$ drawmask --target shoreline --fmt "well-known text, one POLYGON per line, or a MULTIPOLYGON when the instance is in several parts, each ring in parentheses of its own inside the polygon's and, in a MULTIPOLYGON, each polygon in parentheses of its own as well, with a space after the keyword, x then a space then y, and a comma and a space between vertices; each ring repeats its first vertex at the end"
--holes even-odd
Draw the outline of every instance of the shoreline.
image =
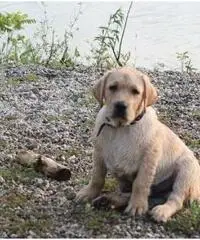
MULTIPOLYGON (((116 238, 172 238, 187 237, 200 238, 199 232, 193 231, 189 232, 187 224, 184 231, 169 230, 165 224, 158 224, 146 217, 130 218, 114 211, 96 211, 89 205, 76 205, 74 201, 75 194, 88 180, 89 173, 92 167, 92 145, 90 138, 96 114, 99 109, 98 104, 91 94, 90 87, 103 72, 97 71, 91 67, 87 68, 81 67, 74 69, 67 68, 59 69, 46 68, 42 66, 30 65, 26 66, 8 67, 4 69, 4 75, 0 74, 0 87, 1 91, 0 98, 0 131, 2 132, 0 140, 0 190, 3 203, 0 207, 2 221, 1 237, 5 238, 9 237, 14 238, 18 237, 73 238, 79 237, 116 238), (20 149, 30 149, 41 154, 48 154, 57 161, 69 167, 72 173, 72 178, 67 182, 58 182, 45 177, 28 169, 26 170, 15 162, 15 154, 20 149)), ((148 74, 157 88, 160 96, 159 100, 154 106, 158 113, 159 118, 184 140, 193 151, 199 160, 200 154, 200 144, 199 140, 200 132, 199 122, 200 118, 199 98, 200 88, 200 73, 189 74, 171 70, 165 71, 155 71, 139 68, 148 74)), ((107 183, 109 190, 113 189, 113 181, 107 183)))

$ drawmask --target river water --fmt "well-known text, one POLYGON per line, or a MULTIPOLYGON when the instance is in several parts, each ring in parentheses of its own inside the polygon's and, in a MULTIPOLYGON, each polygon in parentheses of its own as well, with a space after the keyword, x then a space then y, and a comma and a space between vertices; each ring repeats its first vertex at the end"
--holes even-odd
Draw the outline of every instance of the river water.
MULTIPOLYGON (((186 2, 151 2, 137 1, 133 4, 123 44, 124 51, 131 51, 132 55, 131 62, 138 66, 152 68, 156 67, 160 63, 164 63, 164 68, 180 70, 180 62, 177 60, 176 53, 181 52, 188 51, 194 67, 200 70, 200 2, 194 2, 190 1, 186 2)), ((72 43, 73 47, 77 46, 80 52, 83 57, 89 54, 90 46, 87 41, 92 42, 98 31, 98 27, 107 23, 110 14, 114 12, 120 7, 126 11, 130 2, 100 2, 82 2, 82 14, 79 19, 77 25, 79 29, 74 35, 72 43)), ((78 11, 78 2, 45 2, 46 7, 49 19, 60 37, 63 36, 64 29, 72 18, 74 13, 78 11)), ((19 10, 28 14, 39 22, 43 17, 44 8, 41 2, 0 2, 0 12, 9 12, 19 10)), ((36 26, 27 26, 26 33, 32 37, 35 30, 36 26)))

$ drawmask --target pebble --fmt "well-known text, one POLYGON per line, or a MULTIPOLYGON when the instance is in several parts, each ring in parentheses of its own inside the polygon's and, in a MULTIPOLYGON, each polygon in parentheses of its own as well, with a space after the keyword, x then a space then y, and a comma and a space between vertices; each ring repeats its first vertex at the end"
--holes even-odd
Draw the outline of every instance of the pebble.
POLYGON ((0 177, 0 183, 4 183, 5 181, 5 180, 1 175, 0 177))

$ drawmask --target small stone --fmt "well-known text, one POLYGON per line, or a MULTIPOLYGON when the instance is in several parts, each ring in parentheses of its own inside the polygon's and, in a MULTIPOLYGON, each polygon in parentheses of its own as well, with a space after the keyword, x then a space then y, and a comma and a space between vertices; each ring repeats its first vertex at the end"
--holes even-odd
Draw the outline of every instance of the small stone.
POLYGON ((4 183, 5 181, 3 177, 1 175, 0 177, 0 183, 4 183))
POLYGON ((73 200, 76 196, 77 195, 73 192, 69 192, 67 195, 67 199, 69 200, 73 200))
POLYGON ((13 238, 17 238, 19 236, 16 234, 11 234, 10 237, 13 238))
POLYGON ((137 226, 136 229, 136 230, 140 231, 141 230, 141 226, 137 226))
POLYGON ((146 236, 149 238, 153 238, 154 236, 154 234, 152 233, 146 233, 146 236))
POLYGON ((73 155, 69 157, 68 160, 68 161, 72 161, 72 162, 77 158, 75 157, 77 156, 73 155))
POLYGON ((7 238, 8 236, 6 232, 4 232, 1 234, 1 238, 7 238))
POLYGON ((36 186, 40 186, 44 184, 44 180, 41 178, 35 178, 35 180, 36 186))
POLYGON ((73 188, 69 187, 67 187, 64 191, 66 195, 66 197, 68 200, 72 200, 76 197, 76 193, 75 193, 73 188))
POLYGON ((29 230, 29 236, 28 234, 27 238, 32 238, 36 236, 35 232, 34 232, 31 230, 29 230))
POLYGON ((37 148, 37 142, 35 140, 31 139, 27 139, 26 141, 26 145, 24 145, 28 148, 26 149, 32 150, 36 148, 37 148))

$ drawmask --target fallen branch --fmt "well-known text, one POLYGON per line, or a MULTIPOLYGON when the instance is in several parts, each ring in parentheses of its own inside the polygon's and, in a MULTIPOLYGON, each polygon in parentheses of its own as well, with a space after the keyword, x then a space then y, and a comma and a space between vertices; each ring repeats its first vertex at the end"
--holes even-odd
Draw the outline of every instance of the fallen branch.
POLYGON ((32 167, 36 170, 35 171, 43 173, 46 176, 54 179, 60 181, 64 181, 69 180, 71 176, 71 172, 67 167, 63 165, 58 163, 52 159, 48 157, 35 153, 31 151, 27 151, 23 150, 18 153, 16 158, 19 163, 24 166, 31 167, 32 167))

